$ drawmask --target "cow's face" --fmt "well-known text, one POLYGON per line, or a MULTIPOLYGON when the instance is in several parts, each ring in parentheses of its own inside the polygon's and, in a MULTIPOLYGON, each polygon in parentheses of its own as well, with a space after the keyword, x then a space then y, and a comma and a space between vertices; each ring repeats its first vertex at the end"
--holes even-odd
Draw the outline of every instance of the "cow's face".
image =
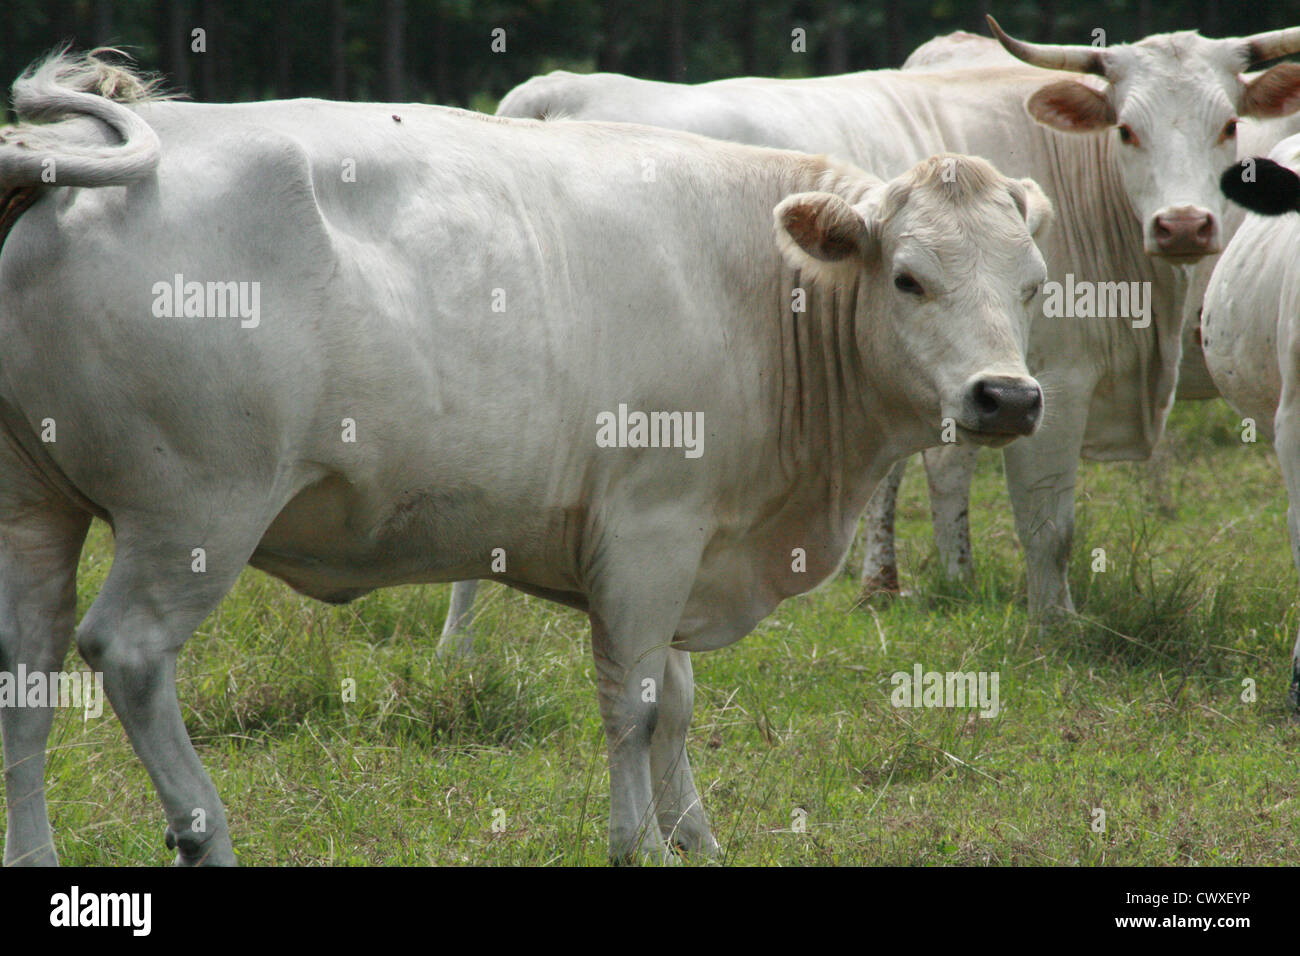
POLYGON ((1093 74, 1105 82, 1053 81, 1031 94, 1025 107, 1038 122, 1064 132, 1109 135, 1122 189, 1142 226, 1145 253, 1177 263, 1189 263, 1222 250, 1222 202, 1218 187, 1218 173, 1235 158, 1237 124, 1242 117, 1269 118, 1286 115, 1300 108, 1300 64, 1281 64, 1248 81, 1240 75, 1252 62, 1300 49, 1300 31, 1283 31, 1246 39, 1210 40, 1191 32, 1153 36, 1133 45, 1090 47, 1026 44, 1008 37, 993 24, 994 31, 1010 54, 1034 65, 1093 74))
POLYGON ((1050 221, 1051 205, 1033 181, 1006 179, 982 159, 941 155, 925 161, 904 176, 873 188, 857 205, 826 192, 795 194, 776 208, 778 238, 788 262, 819 285, 860 286, 857 335, 866 375, 892 411, 925 429, 936 441, 960 440, 998 446, 1035 431, 1043 415, 1043 395, 1038 383, 1028 373, 1025 357, 1035 296, 1047 276, 1044 261, 1033 239, 1050 221))

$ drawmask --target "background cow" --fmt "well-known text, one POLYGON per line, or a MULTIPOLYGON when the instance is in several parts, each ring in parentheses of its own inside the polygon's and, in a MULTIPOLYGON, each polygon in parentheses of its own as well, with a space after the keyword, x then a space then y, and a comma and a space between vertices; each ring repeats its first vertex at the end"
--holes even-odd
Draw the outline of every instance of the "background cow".
MULTIPOLYGON (((1300 177, 1300 135, 1279 142, 1267 158, 1228 168, 1222 179, 1228 197, 1264 215, 1248 215, 1218 262, 1206 293, 1203 320, 1203 338, 1206 363, 1222 396, 1245 418, 1251 419, 1261 435, 1274 441, 1289 497, 1287 520, 1295 563, 1300 570, 1300 405, 1300 231, 1300 177)), ((1300 636, 1292 653, 1291 705, 1300 709, 1300 636)))
MULTIPOLYGON (((950 449, 940 446, 923 452, 930 499, 934 534, 941 572, 951 580, 970 580, 973 576, 973 556, 969 526, 970 463, 955 465, 956 459, 975 456, 973 449, 950 449)), ((894 532, 896 503, 907 460, 900 460, 875 492, 865 515, 863 559, 860 577, 864 595, 897 591, 899 584, 894 532)), ((1193 268, 1183 308, 1182 353, 1178 369, 1176 395, 1177 400, 1206 400, 1220 397, 1205 363, 1201 342, 1201 309, 1204 293, 1219 256, 1203 257, 1193 268)), ((929 72, 1016 64, 1015 60, 997 40, 960 31, 926 42, 909 56, 902 69, 929 72)), ((1300 130, 1300 117, 1293 115, 1269 119, 1246 116, 1237 128, 1237 156, 1248 157, 1267 153, 1276 143, 1300 130)), ((1229 241, 1245 217, 1241 208, 1228 204, 1221 217, 1222 243, 1229 241)), ((1259 76, 1244 73, 1242 82, 1251 83, 1259 76)))

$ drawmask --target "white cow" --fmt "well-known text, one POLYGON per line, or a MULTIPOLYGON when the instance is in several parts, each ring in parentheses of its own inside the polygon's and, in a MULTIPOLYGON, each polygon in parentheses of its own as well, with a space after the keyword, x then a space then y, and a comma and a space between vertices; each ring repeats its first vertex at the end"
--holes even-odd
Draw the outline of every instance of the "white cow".
MULTIPOLYGON (((508 94, 498 108, 501 115, 636 121, 702 132, 721 138, 831 153, 891 176, 938 149, 984 156, 1009 173, 1038 180, 1059 209, 1061 227, 1050 234, 1043 252, 1063 298, 1079 281, 1110 300, 1118 284, 1150 299, 1141 314, 1104 318, 1043 318, 1033 324, 1029 364, 1053 398, 1054 412, 1033 439, 1016 443, 1004 452, 1007 482, 1026 559, 1030 613, 1074 610, 1066 577, 1074 524, 1074 486, 1079 456, 1101 460, 1146 459, 1163 431, 1176 383, 1189 275, 1186 267, 1220 250, 1222 204, 1217 172, 1233 160, 1236 126, 1242 117, 1277 117, 1300 109, 1300 64, 1279 64, 1246 83, 1240 75, 1252 65, 1300 50, 1300 28, 1216 41, 1187 32, 1152 36, 1134 44, 1106 47, 1028 44, 1009 37, 989 21, 1003 47, 1030 66, 992 66, 944 71, 880 71, 802 80, 738 79, 691 85, 644 81, 614 74, 577 75, 561 71, 531 79, 508 94)), ((958 503, 957 514, 935 516, 940 524, 963 520, 975 456, 969 450, 952 448, 939 503, 958 503)), ((463 627, 473 584, 459 584, 444 631, 443 646, 465 646, 463 627)))
MULTIPOLYGON (((1259 434, 1274 441, 1289 496, 1288 523, 1295 563, 1300 568, 1300 289, 1300 175, 1300 138, 1299 134, 1277 144, 1266 159, 1255 160, 1247 177, 1243 165, 1226 170, 1222 184, 1229 197, 1268 215, 1249 215, 1220 258, 1207 290, 1203 315, 1203 341, 1207 365, 1223 397, 1244 417, 1254 420, 1259 434)), ((1292 654, 1291 706, 1300 709, 1300 636, 1292 654)))
MULTIPOLYGON (((60 56, 15 85, 18 115, 56 121, 7 129, 0 144, 0 185, 9 208, 34 185, 37 198, 6 236, 0 267, 0 668, 57 669, 73 635, 76 561, 92 514, 112 523, 115 563, 75 635, 158 789, 179 863, 234 862, 222 804, 186 733, 173 685, 178 651, 249 563, 324 601, 347 601, 383 585, 484 576, 503 552, 501 581, 588 612, 611 773, 611 853, 660 859, 668 840, 705 854, 716 850, 684 752, 693 692, 689 654, 736 642, 785 598, 808 590, 837 570, 873 486, 895 458, 929 445, 949 418, 966 440, 999 446, 1035 430, 1043 394, 1023 361, 1032 301, 1047 273, 1037 246, 1051 207, 1033 182, 1004 178, 982 159, 938 156, 887 183, 838 161, 636 126, 503 120, 440 107, 295 101, 234 105, 113 101, 94 92, 127 87, 119 69, 60 56)), ((1 708, 8 815, 6 863, 55 861, 42 787, 49 707, 1 708)))
MULTIPOLYGON (((930 495, 934 537, 943 573, 953 580, 970 580, 973 564, 969 524, 969 489, 976 450, 965 446, 952 447, 938 446, 922 453, 930 495)), ((898 590, 898 575, 894 531, 896 502, 907 460, 900 460, 882 482, 868 505, 864 525, 864 543, 861 579, 864 595, 898 590)), ((1192 269, 1191 281, 1183 306, 1182 356, 1178 367, 1176 396, 1177 400, 1204 400, 1219 397, 1206 365, 1201 346, 1201 303, 1218 256, 1202 258, 1192 269)), ((914 50, 902 66, 904 70, 932 72, 981 66, 1013 65, 1017 62, 997 40, 960 31, 933 39, 914 50)), ((1270 119, 1244 117, 1237 132, 1237 156, 1248 157, 1267 153, 1276 143, 1300 130, 1300 117, 1294 115, 1270 119)), ((1224 208, 1221 220, 1222 243, 1229 241, 1245 214, 1231 204, 1224 208)), ((1244 73, 1242 82, 1253 82, 1258 76, 1244 73)))

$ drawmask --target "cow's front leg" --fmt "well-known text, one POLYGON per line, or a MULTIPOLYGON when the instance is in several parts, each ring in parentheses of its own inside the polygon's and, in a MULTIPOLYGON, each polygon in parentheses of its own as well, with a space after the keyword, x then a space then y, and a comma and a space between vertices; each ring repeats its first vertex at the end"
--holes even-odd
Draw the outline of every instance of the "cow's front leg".
POLYGON ((687 533, 678 538, 662 535, 666 520, 649 535, 640 529, 623 529, 607 538, 613 543, 593 562, 598 566, 590 598, 590 615, 600 708, 608 750, 611 793, 610 820, 610 855, 615 862, 663 862, 669 859, 660 829, 654 797, 651 746, 661 714, 669 650, 698 567, 700 547, 687 533))
POLYGON ((895 520, 897 499, 907 462, 906 458, 897 461, 877 487, 869 501, 865 514, 863 533, 865 548, 860 580, 862 600, 879 593, 897 594, 900 590, 895 541, 895 520))
POLYGON ((1025 554, 1029 613, 1036 620, 1074 612, 1067 576, 1074 528, 1074 489, 1084 429, 1087 404, 1083 397, 1068 401, 1063 397, 1057 404, 1057 418, 1036 435, 1013 442, 1004 451, 1007 483, 1015 515, 1017 533, 1025 554))
POLYGON ((948 580, 968 582, 973 579, 972 551, 969 522, 970 490, 980 446, 963 444, 948 444, 924 450, 923 457, 929 488, 933 531, 943 574, 948 580))
POLYGON ((651 775, 656 782, 655 801, 660 832, 670 846, 677 846, 688 853, 716 857, 719 847, 708 825, 702 802, 695 784, 686 749, 686 739, 692 715, 694 691, 692 663, 688 652, 671 649, 666 660, 664 685, 659 700, 660 708, 651 743, 651 775))
POLYGON ((653 796, 650 750, 659 710, 657 698, 663 683, 668 640, 662 637, 657 641, 630 641, 628 633, 605 627, 592 615, 593 652, 596 666, 599 703, 607 746, 611 794, 610 815, 610 859, 617 863, 634 862, 638 857, 646 862, 662 862, 666 847, 660 836, 653 796))

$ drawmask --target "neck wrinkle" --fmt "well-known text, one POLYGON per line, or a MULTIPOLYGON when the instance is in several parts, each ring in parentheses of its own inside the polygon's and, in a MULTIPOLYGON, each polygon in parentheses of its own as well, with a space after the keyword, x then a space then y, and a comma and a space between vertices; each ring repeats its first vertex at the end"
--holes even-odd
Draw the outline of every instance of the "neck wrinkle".
POLYGON ((793 494, 812 481, 824 487, 830 501, 832 521, 837 524, 864 508, 868 465, 878 449, 878 433, 867 410, 873 390, 863 367, 863 357, 855 335, 862 281, 849 288, 825 292, 802 282, 799 272, 784 269, 777 308, 779 386, 773 390, 773 398, 780 403, 774 419, 780 423, 774 438, 784 482, 793 494), (791 308, 791 294, 796 287, 805 289, 807 311, 796 314, 791 308))
MULTIPOLYGON (((834 528, 859 516, 874 481, 870 465, 881 449, 881 429, 869 409, 880 400, 866 372, 858 335, 858 309, 864 306, 866 276, 856 277, 851 286, 838 289, 819 288, 810 280, 781 261, 772 341, 778 372, 769 396, 778 406, 769 420, 779 422, 773 440, 787 496, 803 496, 816 487, 829 500, 828 518, 834 528), (804 289, 806 311, 797 314, 792 308, 792 292, 797 288, 804 289)), ((820 157, 794 163, 772 205, 797 192, 830 191, 855 204, 876 181, 855 176, 820 157)))

